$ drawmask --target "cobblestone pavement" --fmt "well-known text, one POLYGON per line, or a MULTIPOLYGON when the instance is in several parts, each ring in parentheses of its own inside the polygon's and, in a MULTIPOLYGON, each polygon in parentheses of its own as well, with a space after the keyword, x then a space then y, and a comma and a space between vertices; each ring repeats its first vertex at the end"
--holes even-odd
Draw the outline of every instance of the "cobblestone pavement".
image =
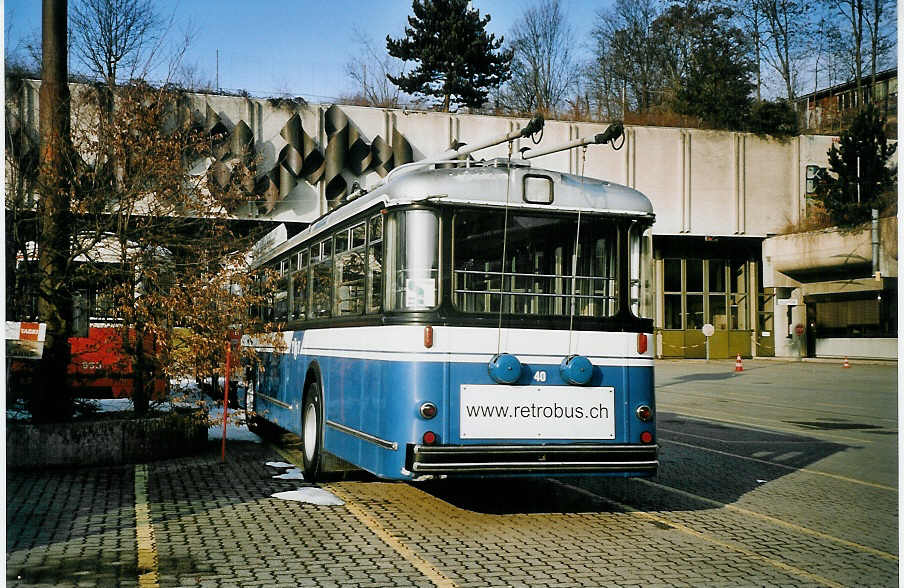
POLYGON ((7 545, 7 585, 83 585, 125 586, 138 584, 135 520, 133 466, 62 471, 7 472, 7 499, 6 530, 7 545))
POLYGON ((297 458, 297 447, 232 442, 226 464, 220 464, 218 446, 201 455, 136 466, 7 474, 7 583, 12 586, 59 585, 107 586, 140 584, 150 586, 893 586, 898 584, 895 380, 891 367, 879 366, 841 372, 834 366, 795 368, 775 362, 745 362, 744 376, 725 377, 722 364, 667 364, 657 371, 662 468, 656 480, 581 478, 442 481, 416 485, 380 482, 364 477, 321 485, 347 502, 344 506, 319 506, 270 498, 272 493, 299 488, 299 482, 271 478, 278 472, 264 462, 297 458), (142 564, 135 516, 146 499, 151 531, 152 565, 142 564), (789 374, 807 377, 779 387, 789 374), (854 400, 849 391, 864 390, 854 400))

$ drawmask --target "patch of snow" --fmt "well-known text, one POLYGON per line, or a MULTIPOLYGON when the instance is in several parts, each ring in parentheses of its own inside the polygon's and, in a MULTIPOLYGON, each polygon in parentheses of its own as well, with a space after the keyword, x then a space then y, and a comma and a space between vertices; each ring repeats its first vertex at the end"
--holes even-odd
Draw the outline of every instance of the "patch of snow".
POLYGON ((265 465, 276 468, 284 469, 289 468, 293 468, 294 466, 293 464, 284 462, 280 462, 266 462, 265 465))
POLYGON ((299 468, 293 468, 282 474, 273 476, 272 477, 276 479, 297 480, 304 480, 303 473, 299 468))
POLYGON ((133 406, 130 398, 112 398, 110 399, 98 399, 93 401, 98 408, 98 412, 102 413, 107 412, 119 412, 132 410, 133 406))
MULTIPOLYGON (((249 441, 257 443, 263 443, 263 440, 257 435, 250 431, 244 422, 244 411, 230 411, 227 417, 226 437, 228 441, 249 441)), ((208 439, 214 441, 222 439, 223 428, 222 424, 223 416, 223 410, 221 406, 213 406, 209 409, 209 415, 211 424, 208 429, 208 439)))
POLYGON ((7 420, 13 421, 26 420, 31 420, 31 414, 28 410, 22 409, 7 409, 7 420))
POLYGON ((184 392, 188 392, 192 391, 196 392, 200 392, 200 388, 195 379, 189 378, 170 378, 171 389, 176 390, 180 390, 184 392))
POLYGON ((324 506, 339 506, 344 505, 343 501, 333 494, 321 488, 313 487, 304 487, 296 490, 272 494, 271 497, 290 501, 294 501, 324 506))

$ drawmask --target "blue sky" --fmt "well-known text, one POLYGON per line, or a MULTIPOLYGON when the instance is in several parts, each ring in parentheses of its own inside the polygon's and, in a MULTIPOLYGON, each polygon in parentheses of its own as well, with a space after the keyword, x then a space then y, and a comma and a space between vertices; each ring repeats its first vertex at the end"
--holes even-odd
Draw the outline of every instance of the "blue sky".
MULTIPOLYGON (((175 14, 177 28, 191 22, 197 31, 186 58, 207 79, 214 81, 216 70, 216 55, 219 48, 219 81, 222 88, 247 90, 254 95, 301 95, 316 103, 354 92, 354 84, 347 78, 344 67, 357 50, 355 31, 364 31, 378 47, 385 48, 385 35, 401 36, 411 5, 410 0, 334 0, 324 1, 298 0, 285 2, 234 0, 156 0, 155 4, 163 15, 175 14)), ((6 0, 4 4, 5 29, 7 50, 14 50, 24 38, 40 33, 41 2, 37 0, 6 0)), ((610 5, 612 0, 561 0, 579 42, 585 43, 581 54, 589 54, 590 33, 599 10, 610 5)), ((496 35, 506 35, 529 2, 514 0, 472 0, 473 7, 493 17, 487 28, 496 35)), ((78 0, 69 0, 70 7, 78 0)))

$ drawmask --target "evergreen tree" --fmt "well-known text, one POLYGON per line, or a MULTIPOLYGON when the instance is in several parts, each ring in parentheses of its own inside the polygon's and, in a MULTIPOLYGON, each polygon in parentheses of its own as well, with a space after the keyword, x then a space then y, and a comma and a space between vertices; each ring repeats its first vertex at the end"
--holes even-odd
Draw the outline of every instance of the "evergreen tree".
POLYGON ((412 0, 413 16, 408 17, 409 27, 405 27, 405 37, 396 40, 387 35, 387 50, 391 56, 407 61, 419 62, 417 67, 410 73, 397 76, 387 75, 389 79, 407 93, 441 97, 443 111, 448 111, 452 103, 478 108, 484 103, 490 90, 508 79, 512 52, 499 50, 503 42, 484 30, 491 16, 480 17, 479 11, 470 8, 468 0, 412 0))
POLYGON ((655 22, 655 27, 669 48, 670 66, 665 69, 674 71, 677 88, 673 102, 675 112, 696 116, 709 125, 719 128, 741 129, 751 103, 750 96, 755 87, 751 81, 752 65, 748 60, 746 42, 740 30, 729 24, 730 10, 717 8, 701 8, 695 3, 690 2, 684 5, 674 4, 655 22))
POLYGON ((888 142, 885 132, 885 124, 874 107, 870 105, 857 115, 848 130, 841 134, 839 145, 833 145, 828 153, 830 174, 824 174, 817 186, 815 199, 820 202, 834 223, 842 227, 853 227, 869 219, 873 208, 881 209, 888 203, 886 199, 894 193, 892 189, 896 178, 896 168, 886 165, 895 153, 896 145, 888 142))
POLYGON ((749 115, 748 128, 751 132, 758 134, 767 134, 779 137, 790 137, 798 134, 798 116, 791 103, 783 99, 772 101, 765 100, 754 102, 749 115))

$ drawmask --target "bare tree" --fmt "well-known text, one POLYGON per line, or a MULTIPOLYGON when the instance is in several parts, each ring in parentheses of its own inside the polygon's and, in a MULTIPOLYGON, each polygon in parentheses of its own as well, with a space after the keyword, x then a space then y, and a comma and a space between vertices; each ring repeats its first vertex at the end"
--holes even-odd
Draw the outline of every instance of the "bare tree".
POLYGON ((844 31, 848 41, 845 45, 849 50, 852 73, 855 82, 858 107, 862 103, 863 94, 862 85, 863 53, 864 25, 864 0, 829 0, 830 6, 835 9, 842 19, 844 31))
POLYGON ((157 12, 153 0, 80 0, 72 9, 70 16, 75 56, 87 71, 104 81, 109 88, 115 87, 123 72, 129 78, 146 78, 160 48, 160 43, 169 24, 157 12))
POLYGON ((404 73, 404 64, 399 60, 392 57, 383 51, 378 51, 370 38, 366 34, 356 27, 352 32, 358 49, 355 54, 345 65, 345 73, 358 87, 357 91, 368 105, 383 107, 394 107, 399 105, 400 90, 396 85, 389 81, 388 76, 398 77, 404 73))
POLYGON ((893 0, 874 0, 865 7, 865 15, 870 46, 870 65, 871 85, 875 86, 877 71, 881 64, 892 51, 894 47, 894 38, 896 34, 895 19, 895 4, 893 0))
MULTIPOLYGON (((40 31, 34 30, 14 43, 7 42, 4 47, 5 57, 5 68, 7 73, 31 75, 39 78, 42 61, 42 53, 41 49, 42 41, 40 31)), ((14 18, 10 17, 5 21, 5 39, 9 42, 14 24, 14 18)))
POLYGON ((600 12, 592 34, 596 44, 594 52, 595 63, 591 71, 606 78, 591 78, 590 82, 596 86, 596 95, 604 91, 608 105, 619 104, 622 111, 630 108, 646 110, 661 101, 663 84, 660 49, 654 30, 655 20, 661 15, 660 4, 655 0, 616 0, 610 10, 600 12))
POLYGON ((729 0, 728 5, 733 12, 741 30, 745 32, 750 40, 751 58, 755 70, 756 84, 756 100, 760 101, 762 97, 762 72, 764 35, 766 28, 766 21, 761 0, 729 0))
POLYGON ((558 111, 575 88, 580 76, 580 70, 573 52, 575 45, 573 29, 568 22, 559 0, 542 0, 525 10, 510 32, 511 45, 514 55, 512 62, 512 77, 508 84, 507 96, 510 108, 519 112, 540 112, 552 114, 558 111))
POLYGON ((189 91, 208 92, 213 92, 215 89, 215 82, 206 71, 202 70, 197 63, 184 62, 180 66, 173 79, 176 85, 189 91))
POLYGON ((800 81, 801 73, 805 68, 805 63, 808 58, 809 40, 811 29, 810 19, 811 11, 808 4, 794 0, 755 0, 761 4, 766 24, 766 50, 764 54, 765 60, 781 78, 784 84, 786 97, 789 101, 793 101, 800 81))

